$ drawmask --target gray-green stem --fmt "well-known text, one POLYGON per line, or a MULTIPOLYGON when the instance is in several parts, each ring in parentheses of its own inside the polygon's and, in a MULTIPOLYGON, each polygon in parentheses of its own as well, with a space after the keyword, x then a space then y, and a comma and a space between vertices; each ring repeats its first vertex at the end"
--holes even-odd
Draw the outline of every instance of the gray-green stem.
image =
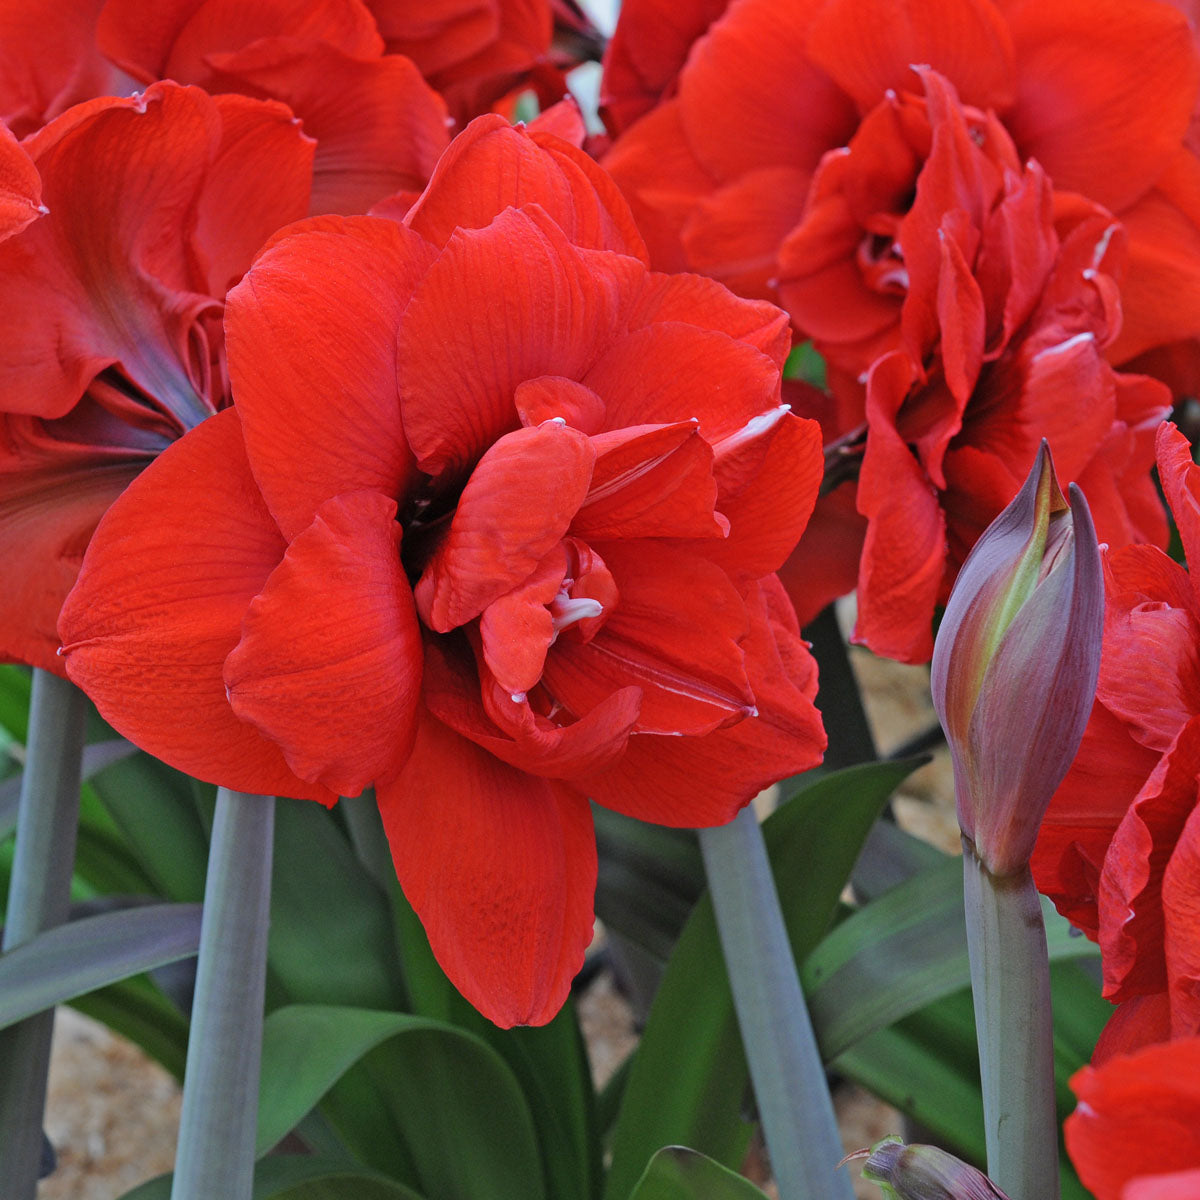
POLYGON ((836 1169, 842 1148, 829 1090, 778 901, 763 837, 752 807, 747 806, 729 826, 700 830, 700 843, 722 947, 763 1130, 781 1200, 854 1200, 849 1175, 836 1169))
POLYGON ((982 1078, 988 1175, 1013 1200, 1056 1200, 1059 1195, 1058 1148, 1050 981, 1046 937, 1040 901, 1028 867, 1012 876, 994 877, 978 858, 970 841, 964 837, 964 891, 973 998, 982 1078))
POLYGON ((172 1200, 249 1200, 252 1192, 258 1089, 260 1071, 275 799, 221 789, 218 793, 210 850, 195 992, 192 1013, 172 1200))
MULTIPOLYGON (((81 768, 88 700, 73 684, 48 672, 35 669, 27 753, 19 802, 15 849, 4 930, 3 951, 12 950, 43 931, 65 922, 68 912, 78 824, 81 768)), ((31 1200, 35 1196, 42 1152, 42 1123, 54 1012, 47 1011, 0 1032, 0 1161, 3 1165, 4 1195, 12 1200, 31 1200)))

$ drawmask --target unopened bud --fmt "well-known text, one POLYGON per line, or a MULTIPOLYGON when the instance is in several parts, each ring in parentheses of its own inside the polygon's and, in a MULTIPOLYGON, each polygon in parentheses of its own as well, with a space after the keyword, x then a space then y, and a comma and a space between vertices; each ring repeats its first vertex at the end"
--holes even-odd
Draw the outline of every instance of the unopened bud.
POLYGON ((885 1200, 1008 1200, 1007 1196, 980 1171, 938 1148, 921 1144, 906 1145, 897 1137, 887 1137, 869 1149, 860 1150, 846 1156, 841 1163, 864 1158, 863 1177, 879 1184, 885 1200))
POLYGON ((1072 483, 1069 504, 1058 487, 1048 445, 1044 440, 1029 476, 1017 496, 984 532, 962 567, 949 600, 934 648, 931 676, 933 700, 952 752, 959 823, 980 859, 994 876, 1014 874, 1028 863, 1046 807, 1075 756, 1093 704, 1099 668, 1104 612, 1103 585, 1098 543, 1083 493, 1072 483))

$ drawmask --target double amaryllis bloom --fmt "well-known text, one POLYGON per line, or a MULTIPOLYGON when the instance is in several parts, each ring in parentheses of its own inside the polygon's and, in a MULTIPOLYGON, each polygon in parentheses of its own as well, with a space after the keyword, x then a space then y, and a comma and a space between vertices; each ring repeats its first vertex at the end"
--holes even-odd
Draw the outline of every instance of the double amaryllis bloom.
MULTIPOLYGON (((1032 863, 1038 886, 1075 925, 1099 943, 1103 952, 1104 994, 1118 1006, 1097 1051, 1097 1059, 1155 1040, 1200 1035, 1200 784, 1200 608, 1194 576, 1155 547, 1138 545, 1108 553, 1104 642, 1096 701, 1076 761, 1049 806, 1032 863)), ((1190 563, 1200 561, 1200 475, 1185 437, 1165 422, 1157 435, 1157 469, 1190 563)))
POLYGON ((1200 79, 1200 64, 1185 16, 1157 0, 1106 0, 1102 8, 1072 0, 996 4, 988 0, 736 0, 628 0, 606 61, 604 98, 616 145, 606 161, 630 197, 657 267, 708 272, 744 294, 777 297, 825 350, 871 338, 895 323, 911 248, 913 182, 928 151, 912 101, 923 93, 912 64, 924 64, 945 77, 966 104, 1011 136, 1021 162, 1036 159, 1059 192, 1084 195, 1119 217, 1128 230, 1132 254, 1123 290, 1127 317, 1114 362, 1200 332, 1200 219, 1193 194, 1200 167, 1186 140, 1200 79))
POLYGON ((240 790, 334 801, 374 783, 401 885, 423 920, 439 962, 467 997, 500 1025, 545 1022, 558 1010, 590 938, 596 862, 588 799, 651 821, 688 826, 726 822, 765 784, 818 762, 825 741, 814 705, 815 669, 774 572, 804 529, 821 474, 820 431, 780 404, 780 371, 789 340, 786 316, 767 304, 739 300, 709 279, 651 273, 628 211, 607 176, 570 144, 481 117, 452 146, 402 224, 379 218, 318 218, 279 235, 228 297, 225 332, 235 407, 210 418, 165 452, 129 488, 100 525, 59 625, 68 670, 121 732, 181 770, 240 790))
POLYGON ((61 672, 56 627, 60 604, 73 584, 90 535, 107 506, 162 448, 229 402, 222 321, 224 296, 271 233, 308 212, 314 147, 284 106, 233 95, 211 97, 200 90, 164 83, 133 99, 104 98, 70 110, 5 154, 15 156, 15 206, 18 228, 0 246, 0 558, 5 562, 5 586, 0 591, 0 656, 61 672))

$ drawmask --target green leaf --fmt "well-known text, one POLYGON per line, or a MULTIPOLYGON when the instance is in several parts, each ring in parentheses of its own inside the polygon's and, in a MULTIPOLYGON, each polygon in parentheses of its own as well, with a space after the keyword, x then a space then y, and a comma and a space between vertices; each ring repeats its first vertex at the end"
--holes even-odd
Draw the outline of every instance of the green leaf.
POLYGON ((411 1015, 338 1006, 299 1005, 278 1009, 267 1017, 264 1036, 257 1145, 261 1154, 279 1141, 353 1065, 369 1055, 380 1069, 371 1074, 391 1125, 390 1137, 404 1142, 420 1189, 441 1200, 509 1200, 538 1200, 545 1195, 533 1120, 515 1077, 497 1053, 479 1039, 450 1025, 411 1015))
MULTIPOLYGON (((634 1061, 613 1136, 613 1158, 605 1198, 624 1200, 656 1151, 667 1144, 688 1144, 727 1165, 740 1161, 752 1127, 741 1117, 748 1075, 711 907, 707 895, 699 902, 672 955, 634 1061)), ((763 826, 794 954, 802 962, 827 928, 865 836, 892 791, 918 765, 918 761, 861 765, 822 777, 779 808, 763 826)))
MULTIPOLYGON (((864 906, 833 929, 803 964, 801 973, 814 1026, 826 1061, 838 1056, 863 1038, 925 1007, 934 1001, 970 985, 970 974, 966 941, 961 859, 945 855, 941 861, 864 906)), ((1098 947, 1071 932, 1069 924, 1044 900, 1043 912, 1051 961, 1099 955, 1098 947)))
POLYGON ((29 713, 32 689, 32 678, 29 669, 11 664, 0 664, 0 725, 14 738, 23 745, 27 741, 29 713))
POLYGON ((673 1146, 664 1148, 654 1155, 630 1196, 630 1200, 767 1200, 766 1194, 747 1180, 702 1154, 684 1147, 673 1146))
POLYGON ((196 905, 154 905, 81 919, 42 933, 0 957, 0 1028, 100 987, 196 953, 199 942, 200 907, 196 905))
POLYGON ((269 1008, 281 1003, 349 1004, 357 1007, 389 1010, 402 1007, 405 998, 397 967, 388 900, 362 866, 334 815, 311 801, 279 799, 276 810, 275 865, 272 882, 271 925, 268 948, 269 1008))
POLYGON ((208 838, 196 814, 187 778, 143 752, 102 769, 89 783, 111 817, 127 849, 151 884, 154 893, 170 900, 199 902, 203 900, 208 853, 208 838))
MULTIPOLYGON (((282 1156, 263 1160, 256 1165, 252 1196, 254 1200, 422 1200, 420 1194, 379 1174, 354 1168, 343 1160, 302 1156, 282 1156)), ((173 1175, 167 1174, 155 1178, 124 1194, 119 1200, 170 1200, 173 1175)))
POLYGON ((665 964, 705 884, 703 864, 695 831, 653 826, 593 804, 592 808, 598 849, 598 874, 595 901, 595 912, 608 929, 634 943, 665 964))

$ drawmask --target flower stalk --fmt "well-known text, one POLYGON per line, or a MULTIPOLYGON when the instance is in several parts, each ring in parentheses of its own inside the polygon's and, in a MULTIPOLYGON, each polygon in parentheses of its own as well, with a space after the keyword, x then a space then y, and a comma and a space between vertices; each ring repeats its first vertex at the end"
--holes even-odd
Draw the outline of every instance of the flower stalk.
POLYGON ((1055 1093, 1052 1008, 1047 944, 1040 901, 1028 866, 1014 875, 996 876, 990 873, 964 836, 964 887, 968 948, 982 1080, 988 1175, 1013 1200, 1056 1200, 1059 1195, 1058 1138, 1055 1093))
POLYGON ((225 1200, 250 1200, 252 1191, 265 984, 275 799, 222 789, 218 793, 210 851, 196 985, 192 1011, 172 1200, 200 1200, 219 1195, 225 1200))
POLYGON ((718 930, 764 1134, 781 1200, 803 1200, 818 1196, 826 1200, 852 1200, 853 1190, 847 1177, 836 1170, 842 1149, 830 1094, 775 889, 762 832, 752 806, 746 806, 730 824, 698 831, 718 930))
MULTIPOLYGON (((81 769, 88 705, 85 695, 68 681, 41 669, 34 671, 30 727, 19 805, 15 849, 2 947, 6 953, 67 919, 78 823, 81 769)), ((42 1156, 42 1125, 53 1022, 52 1009, 0 1032, 0 1161, 3 1165, 4 1195, 15 1200, 32 1200, 36 1192, 42 1156)))

